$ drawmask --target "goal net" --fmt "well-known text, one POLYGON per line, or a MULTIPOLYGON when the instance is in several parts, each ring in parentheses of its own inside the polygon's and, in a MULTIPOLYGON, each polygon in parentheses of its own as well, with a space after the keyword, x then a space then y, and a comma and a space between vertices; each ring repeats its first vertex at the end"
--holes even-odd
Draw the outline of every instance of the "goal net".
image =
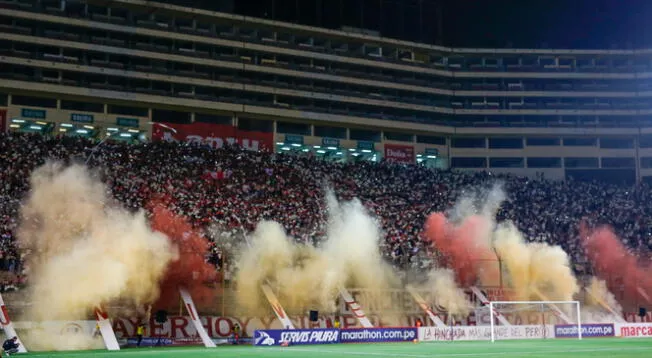
POLYGON ((485 308, 489 311, 490 341, 517 339, 543 339, 556 337, 555 330, 560 329, 564 330, 564 337, 582 339, 580 305, 578 301, 491 301, 485 308))

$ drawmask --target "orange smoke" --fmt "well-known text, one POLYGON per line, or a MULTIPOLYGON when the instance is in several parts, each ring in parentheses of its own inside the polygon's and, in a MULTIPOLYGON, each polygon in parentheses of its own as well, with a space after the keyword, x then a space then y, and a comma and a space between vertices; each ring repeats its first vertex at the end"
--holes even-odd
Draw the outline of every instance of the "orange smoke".
POLYGON ((580 227, 581 240, 587 256, 592 263, 595 271, 595 275, 607 282, 610 291, 614 292, 623 291, 625 297, 637 297, 644 301, 645 299, 638 290, 639 287, 647 294, 652 296, 652 271, 639 265, 635 256, 629 253, 619 238, 610 227, 605 226, 591 230, 583 224, 580 227))
POLYGON ((179 251, 179 259, 170 263, 167 268, 165 276, 161 284, 161 296, 155 305, 156 309, 167 309, 175 306, 179 299, 179 287, 185 287, 190 293, 197 306, 202 306, 210 303, 214 291, 205 284, 215 281, 216 275, 215 267, 206 262, 205 258, 209 248, 209 243, 205 237, 194 230, 186 219, 173 213, 165 204, 168 200, 162 198, 151 201, 149 207, 152 214, 150 221, 152 229, 167 235, 173 245, 177 246, 179 251))
POLYGON ((488 285, 492 284, 499 274, 496 255, 491 248, 490 241, 492 228, 490 220, 478 215, 470 216, 464 220, 457 226, 449 222, 443 213, 433 213, 427 218, 425 229, 426 236, 434 246, 442 255, 444 260, 443 264, 453 270, 459 284, 465 288, 476 284, 480 281, 488 285))

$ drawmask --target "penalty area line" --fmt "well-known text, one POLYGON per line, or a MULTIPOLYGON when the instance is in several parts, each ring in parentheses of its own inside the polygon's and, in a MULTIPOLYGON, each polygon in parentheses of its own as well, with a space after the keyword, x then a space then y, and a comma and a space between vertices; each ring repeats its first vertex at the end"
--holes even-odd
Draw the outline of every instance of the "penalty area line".
POLYGON ((178 355, 181 353, 198 353, 202 352, 205 353, 215 349, 216 348, 207 348, 187 349, 179 350, 174 348, 169 350, 161 349, 152 350, 145 348, 135 349, 137 348, 131 348, 135 350, 129 349, 122 349, 118 351, 61 351, 37 352, 29 352, 29 357, 51 357, 59 355, 66 357, 102 357, 111 356, 109 357, 121 356, 128 357, 132 355, 174 354, 178 355))
POLYGON ((459 353, 419 354, 407 354, 399 352, 386 353, 378 352, 363 352, 313 349, 297 348, 291 348, 283 349, 284 352, 292 352, 292 351, 305 353, 328 354, 338 354, 347 356, 365 356, 388 357, 400 357, 423 358, 427 357, 431 358, 438 357, 467 357, 486 356, 509 355, 522 355, 545 354, 570 353, 587 353, 598 352, 621 351, 634 351, 649 350, 650 347, 631 347, 626 348, 620 347, 613 348, 593 349, 575 349, 557 350, 519 351, 491 352, 459 353))

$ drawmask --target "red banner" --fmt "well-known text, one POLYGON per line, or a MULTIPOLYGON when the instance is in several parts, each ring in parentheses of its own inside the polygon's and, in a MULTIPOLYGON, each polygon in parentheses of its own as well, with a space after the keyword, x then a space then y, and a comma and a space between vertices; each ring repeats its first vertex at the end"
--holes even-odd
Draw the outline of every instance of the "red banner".
POLYGON ((8 129, 7 126, 7 111, 6 109, 2 109, 1 111, 0 109, 0 132, 4 132, 8 129))
POLYGON ((159 124, 153 124, 152 137, 153 141, 166 141, 173 142, 184 141, 193 144, 199 144, 206 145, 216 148, 221 148, 226 144, 237 144, 247 150, 258 151, 264 150, 269 151, 273 151, 273 133, 241 130, 233 126, 207 123, 178 124, 166 123, 161 123, 159 124), (175 133, 168 128, 174 128, 175 133))
POLYGON ((390 144, 384 144, 385 155, 385 159, 389 161, 397 162, 402 163, 408 163, 410 164, 415 163, 415 154, 414 147, 410 146, 390 144))

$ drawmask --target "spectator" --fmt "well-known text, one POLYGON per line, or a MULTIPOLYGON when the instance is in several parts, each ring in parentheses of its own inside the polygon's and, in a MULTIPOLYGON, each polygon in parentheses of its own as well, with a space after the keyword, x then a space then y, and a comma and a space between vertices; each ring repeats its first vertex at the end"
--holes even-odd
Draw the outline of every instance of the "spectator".
MULTIPOLYGON (((530 240, 561 245, 571 256, 577 270, 587 270, 587 265, 576 236, 579 221, 585 219, 591 224, 611 224, 632 250, 652 247, 652 191, 646 183, 631 187, 588 182, 534 180, 510 175, 493 176, 485 172, 463 172, 434 170, 422 167, 370 162, 334 163, 311 157, 244 151, 234 146, 218 149, 161 142, 136 145, 107 142, 95 149, 90 165, 99 169, 114 197, 130 210, 142 208, 153 195, 166 195, 176 212, 187 217, 196 228, 204 229, 211 225, 222 227, 222 235, 235 235, 251 231, 259 220, 270 219, 280 222, 290 235, 301 242, 313 243, 319 241, 326 233, 323 198, 324 183, 330 183, 340 199, 347 200, 357 197, 379 220, 386 237, 381 246, 386 259, 403 268, 425 268, 433 264, 431 246, 424 243, 421 233, 428 212, 448 210, 466 188, 485 185, 497 177, 503 181, 509 198, 497 213, 497 221, 511 220, 530 240)), ((24 271, 14 242, 20 203, 28 189, 30 172, 47 159, 76 160, 84 161, 96 143, 85 139, 70 137, 51 138, 30 134, 0 133, 0 269, 18 275, 24 271)), ((225 265, 223 248, 212 244, 207 259, 219 268, 225 265)))

